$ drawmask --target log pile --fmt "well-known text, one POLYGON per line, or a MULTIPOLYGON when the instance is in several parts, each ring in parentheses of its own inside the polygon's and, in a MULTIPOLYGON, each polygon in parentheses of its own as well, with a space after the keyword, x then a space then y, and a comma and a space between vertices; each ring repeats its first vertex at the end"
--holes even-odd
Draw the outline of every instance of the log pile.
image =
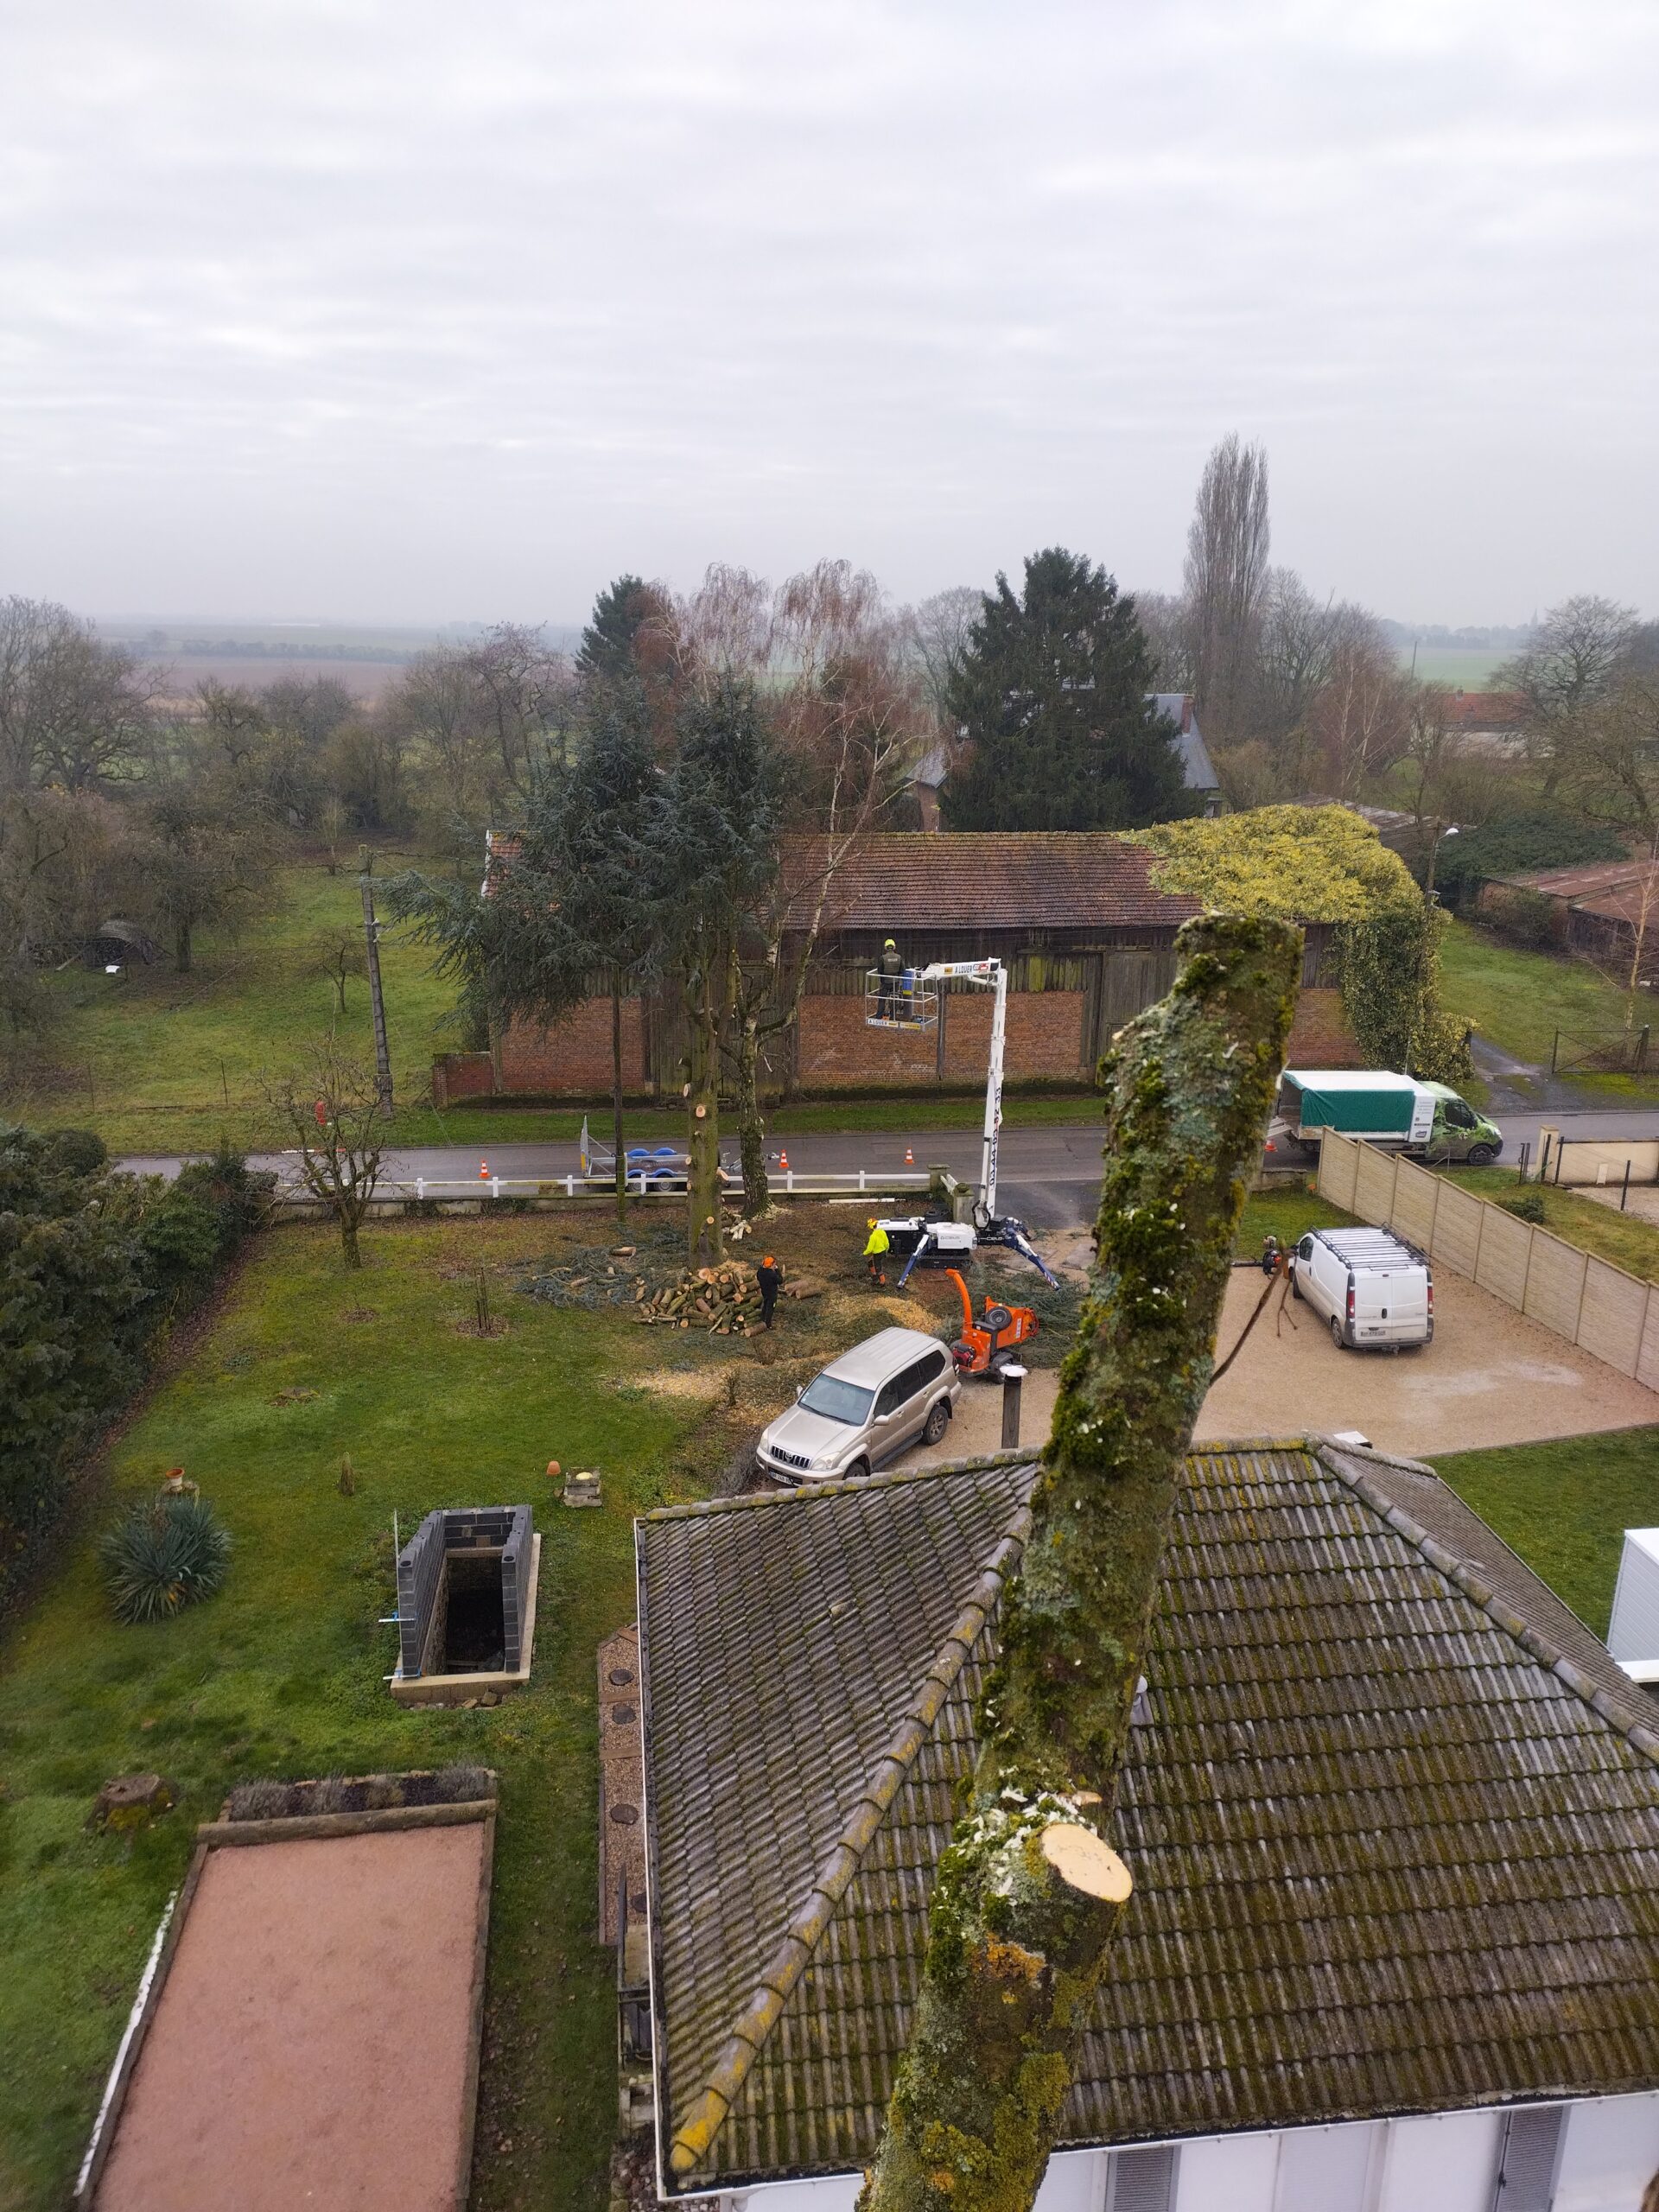
POLYGON ((681 1280, 652 1294, 636 1293, 639 1321, 647 1325, 702 1328, 708 1333, 748 1335, 760 1326, 760 1300, 753 1270, 741 1261, 728 1260, 717 1266, 686 1273, 681 1280))

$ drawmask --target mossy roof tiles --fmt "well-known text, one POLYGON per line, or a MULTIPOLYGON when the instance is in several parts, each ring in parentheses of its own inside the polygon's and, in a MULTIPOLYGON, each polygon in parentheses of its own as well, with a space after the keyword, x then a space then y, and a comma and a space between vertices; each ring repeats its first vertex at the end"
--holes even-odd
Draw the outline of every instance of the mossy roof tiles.
MULTIPOLYGON (((1136 1879, 1067 2113, 1066 2140, 1122 2141, 1659 2086, 1659 1737, 1597 1676, 1588 1631, 1570 1658, 1535 1624, 1560 1610, 1510 1556, 1492 1599, 1493 1557, 1444 1513, 1434 1538, 1389 1496, 1391 1473, 1431 1509, 1424 1471, 1298 1444, 1198 1450, 1174 1521, 1148 1657, 1150 1714, 1132 1739, 1115 1834, 1136 1879)), ((918 1980, 932 1876, 974 1750, 973 1707, 994 1648, 995 1599, 1023 1539, 1031 1467, 1008 1460, 652 1516, 639 1524, 639 1573, 660 2142, 664 2175, 683 2190, 861 2164, 873 2151, 918 1980)))

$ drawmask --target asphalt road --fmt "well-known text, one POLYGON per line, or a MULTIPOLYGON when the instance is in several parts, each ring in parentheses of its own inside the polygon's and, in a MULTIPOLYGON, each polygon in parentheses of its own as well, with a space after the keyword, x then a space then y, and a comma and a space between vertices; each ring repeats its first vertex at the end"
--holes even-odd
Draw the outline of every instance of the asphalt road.
MULTIPOLYGON (((1100 1179, 1101 1128, 1092 1125, 1004 1129, 1000 1147, 999 1211, 1021 1218, 1035 1230, 1066 1228, 1092 1220, 1100 1179)), ((494 1144, 482 1149, 450 1147, 389 1152, 383 1165, 381 1188, 390 1197, 412 1191, 416 1182, 475 1182, 482 1161, 505 1181, 543 1179, 578 1171, 575 1143, 494 1144)), ((845 1173, 899 1167, 907 1141, 903 1133, 865 1133, 804 1135, 786 1142, 790 1166, 804 1172, 845 1173)), ((1567 1135, 1586 1138, 1659 1137, 1659 1109, 1611 1109, 1553 1115, 1510 1115, 1503 1117, 1505 1161, 1516 1160, 1522 1143, 1530 1144, 1535 1158, 1541 1126, 1558 1127, 1567 1135)), ((917 1168, 944 1164, 964 1181, 977 1182, 981 1140, 970 1130, 922 1131, 911 1139, 917 1168)), ((181 1163, 176 1156, 127 1159, 119 1163, 137 1172, 175 1173, 181 1163)), ((292 1172, 289 1154, 251 1155, 251 1164, 287 1176, 292 1172)), ((735 1166, 734 1146, 726 1154, 735 1166)))

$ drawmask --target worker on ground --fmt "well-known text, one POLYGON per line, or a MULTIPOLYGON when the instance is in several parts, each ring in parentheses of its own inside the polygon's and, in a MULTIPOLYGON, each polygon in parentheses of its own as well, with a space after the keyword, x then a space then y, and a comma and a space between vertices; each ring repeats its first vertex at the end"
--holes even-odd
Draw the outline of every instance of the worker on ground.
POLYGON ((769 1332, 772 1327, 776 1302, 783 1280, 783 1270, 772 1255, 767 1254, 755 1274, 761 1300, 761 1316, 763 1325, 769 1332))
POLYGON ((880 1017, 885 1020, 896 1020, 899 1016, 899 978, 903 971, 903 963, 894 940, 889 938, 885 940, 880 964, 880 976, 879 1003, 880 1017))
POLYGON ((884 1267, 886 1255, 890 1248, 890 1239, 876 1217, 871 1217, 867 1220, 869 1233, 863 1255, 868 1263, 869 1278, 873 1287, 886 1287, 887 1281, 884 1267))

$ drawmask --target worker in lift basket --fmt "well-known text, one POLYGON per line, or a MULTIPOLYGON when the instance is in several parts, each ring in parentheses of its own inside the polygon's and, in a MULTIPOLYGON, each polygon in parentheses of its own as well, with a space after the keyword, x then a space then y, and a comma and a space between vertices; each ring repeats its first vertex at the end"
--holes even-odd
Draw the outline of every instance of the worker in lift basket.
POLYGON ((899 1014, 899 979, 903 970, 903 963, 894 940, 889 937, 885 942, 880 965, 879 1018, 887 1021, 897 1020, 899 1014))
POLYGON ((871 1287, 886 1287, 887 1281, 884 1268, 886 1256, 890 1248, 890 1238, 876 1217, 871 1217, 868 1218, 868 1236, 863 1255, 868 1263, 871 1287))

